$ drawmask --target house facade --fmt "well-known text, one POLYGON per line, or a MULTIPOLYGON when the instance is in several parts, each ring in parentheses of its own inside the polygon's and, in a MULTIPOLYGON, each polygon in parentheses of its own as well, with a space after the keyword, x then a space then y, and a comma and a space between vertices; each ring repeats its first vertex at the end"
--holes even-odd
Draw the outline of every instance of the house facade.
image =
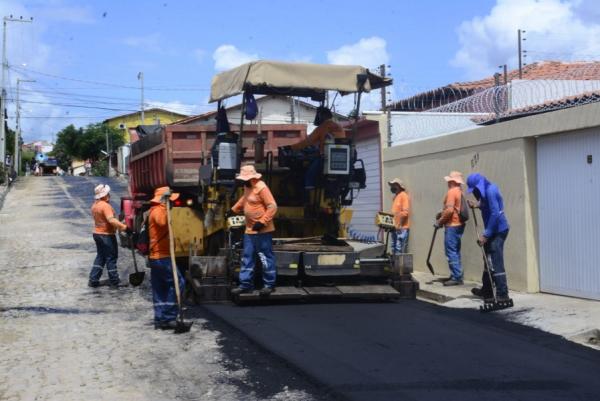
POLYGON ((159 108, 151 108, 144 111, 144 121, 142 121, 140 112, 125 114, 117 116, 102 121, 109 126, 116 129, 122 130, 126 142, 131 142, 130 130, 135 130, 136 125, 170 124, 189 116, 186 115, 159 108))

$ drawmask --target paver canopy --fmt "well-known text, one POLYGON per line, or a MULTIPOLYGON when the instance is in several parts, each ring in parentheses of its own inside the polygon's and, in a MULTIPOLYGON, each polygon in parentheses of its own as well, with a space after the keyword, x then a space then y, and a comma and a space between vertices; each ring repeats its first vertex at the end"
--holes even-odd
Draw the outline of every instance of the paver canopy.
POLYGON ((362 89, 365 93, 392 84, 392 79, 373 74, 366 67, 351 65, 332 65, 267 61, 254 61, 218 74, 212 79, 210 102, 221 100, 234 96, 246 91, 256 94, 267 94, 310 97, 314 100, 322 100, 327 91, 337 91, 343 94, 358 92, 360 77, 366 78, 362 89))

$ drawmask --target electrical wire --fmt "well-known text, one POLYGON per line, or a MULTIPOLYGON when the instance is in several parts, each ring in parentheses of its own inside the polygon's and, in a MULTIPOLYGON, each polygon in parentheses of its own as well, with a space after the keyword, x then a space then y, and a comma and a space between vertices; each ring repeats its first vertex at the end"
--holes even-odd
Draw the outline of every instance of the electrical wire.
MULTIPOLYGON (((135 86, 105 82, 89 80, 67 77, 35 70, 15 65, 9 65, 9 69, 14 69, 20 71, 24 71, 52 78, 95 85, 98 85, 115 88, 141 90, 140 86, 135 86)), ((178 87, 175 85, 171 85, 164 87, 144 87, 144 90, 157 91, 210 91, 210 89, 204 88, 194 88, 193 85, 178 84, 182 87, 178 87)))

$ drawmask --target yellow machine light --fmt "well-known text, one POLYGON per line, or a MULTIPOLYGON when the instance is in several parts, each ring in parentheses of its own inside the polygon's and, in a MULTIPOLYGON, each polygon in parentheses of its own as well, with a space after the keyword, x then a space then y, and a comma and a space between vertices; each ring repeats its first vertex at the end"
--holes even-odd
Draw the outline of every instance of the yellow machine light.
POLYGON ((186 205, 191 207, 192 205, 193 207, 193 199, 187 199, 186 201, 186 205))
POLYGON ((299 266, 295 263, 291 263, 293 264, 289 264, 289 268, 292 269, 297 269, 298 267, 299 266))

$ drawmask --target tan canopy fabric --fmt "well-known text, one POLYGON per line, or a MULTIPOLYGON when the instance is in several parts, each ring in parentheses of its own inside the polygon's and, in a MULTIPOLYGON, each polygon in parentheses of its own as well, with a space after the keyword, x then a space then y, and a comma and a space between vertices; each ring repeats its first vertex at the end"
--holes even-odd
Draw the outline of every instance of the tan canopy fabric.
POLYGON ((216 101, 240 94, 244 91, 249 91, 255 94, 276 94, 294 96, 311 97, 316 100, 322 99, 326 91, 337 91, 343 94, 357 92, 359 91, 358 75, 363 74, 367 78, 362 90, 366 92, 393 84, 392 80, 372 73, 366 68, 360 66, 332 65, 267 61, 254 61, 218 74, 212 79, 210 102, 216 101))

